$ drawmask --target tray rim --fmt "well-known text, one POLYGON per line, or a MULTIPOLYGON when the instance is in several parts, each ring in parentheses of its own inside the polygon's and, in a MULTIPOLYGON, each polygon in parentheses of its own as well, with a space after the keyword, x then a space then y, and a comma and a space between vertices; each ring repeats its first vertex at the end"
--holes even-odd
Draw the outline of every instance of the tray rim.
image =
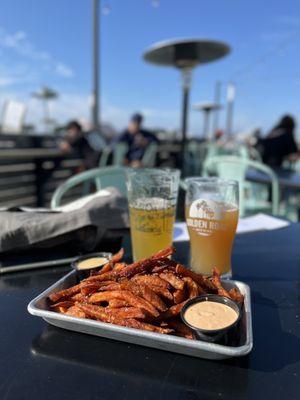
MULTIPOLYGON (((101 333, 115 332, 124 335, 124 340, 119 341, 128 342, 125 337, 135 337, 152 340, 159 343, 177 345, 183 348, 198 350, 225 356, 226 357, 239 357, 247 354, 252 350, 253 346, 252 318, 251 307, 251 301, 250 288, 246 283, 235 280, 225 280, 225 282, 242 285, 245 292, 245 297, 246 331, 246 342, 241 346, 233 347, 204 342, 199 340, 192 340, 167 334, 163 334, 124 327, 118 325, 87 319, 82 319, 39 308, 36 303, 47 298, 49 294, 61 284, 73 275, 75 275, 75 271, 70 271, 29 302, 26 310, 32 315, 41 317, 47 322, 54 325, 53 320, 74 324, 80 326, 88 326, 94 328, 101 333)), ((72 327, 66 327, 63 329, 73 330, 72 327)), ((109 338, 109 336, 101 335, 96 336, 109 338)), ((163 349, 161 350, 174 352, 170 349, 163 349)), ((83 332, 85 335, 90 333, 83 332)))

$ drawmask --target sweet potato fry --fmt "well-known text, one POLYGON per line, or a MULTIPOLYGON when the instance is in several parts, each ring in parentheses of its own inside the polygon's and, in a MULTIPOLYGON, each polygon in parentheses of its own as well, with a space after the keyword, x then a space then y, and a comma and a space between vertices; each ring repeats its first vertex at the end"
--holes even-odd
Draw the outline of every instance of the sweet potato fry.
POLYGON ((109 301, 109 307, 112 308, 116 308, 127 307, 130 305, 125 301, 123 300, 113 299, 109 301))
POLYGON ((66 307, 58 306, 60 307, 56 307, 54 310, 57 312, 64 314, 66 314, 68 310, 68 308, 66 307))
POLYGON ((202 287, 204 291, 208 291, 211 293, 215 293, 218 291, 217 290, 213 283, 203 276, 199 274, 197 274, 181 265, 182 264, 177 264, 176 269, 176 273, 180 275, 181 276, 189 277, 199 285, 202 287))
POLYGON ((134 276, 135 275, 149 272, 156 265, 156 261, 152 259, 149 259, 145 260, 139 261, 129 265, 126 267, 117 272, 119 278, 130 278, 134 276))
POLYGON ((145 330, 160 333, 169 334, 173 332, 174 332, 174 330, 169 328, 165 328, 157 326, 147 323, 141 321, 133 320, 128 320, 131 325, 132 328, 140 329, 144 329, 145 330))
POLYGON ((105 312, 114 316, 117 318, 124 319, 132 319, 130 318, 139 319, 143 319, 147 316, 146 315, 140 308, 134 307, 125 307, 115 308, 105 307, 105 312))
POLYGON ((118 271, 126 267, 126 264, 124 263, 116 263, 114 267, 114 271, 118 271))
POLYGON ((168 323, 168 327, 174 329, 175 333, 179 336, 189 339, 195 339, 195 336, 193 332, 190 328, 180 321, 176 320, 170 320, 168 323))
POLYGON ((193 298, 197 296, 202 293, 205 293, 198 284, 189 277, 184 277, 183 279, 186 283, 187 288, 188 292, 188 296, 189 298, 193 298))
POLYGON ((140 284, 135 286, 139 289, 135 289, 137 294, 142 297, 155 307, 157 309, 160 311, 164 311, 168 310, 166 305, 161 299, 151 288, 146 286, 147 285, 140 284))
POLYGON ((134 281, 139 283, 143 283, 147 285, 159 286, 160 287, 168 289, 171 287, 169 283, 158 276, 156 275, 142 275, 138 276, 135 276, 131 279, 134 281))
POLYGON ((114 254, 111 259, 110 262, 113 264, 119 263, 122 259, 124 255, 124 250, 125 249, 121 248, 118 253, 114 254))
POLYGON ((120 289, 125 290, 131 291, 135 295, 143 298, 151 304, 158 310, 161 311, 165 311, 167 308, 163 301, 161 300, 159 296, 157 296, 155 292, 150 289, 150 288, 143 284, 136 284, 136 283, 129 280, 125 280, 120 283, 120 289))
POLYGON ((166 248, 162 250, 161 250, 150 257, 152 259, 156 259, 165 258, 170 256, 175 253, 176 250, 175 249, 173 246, 169 246, 171 247, 166 248))
POLYGON ((115 281, 117 276, 116 277, 116 272, 112 270, 113 271, 109 271, 102 274, 101 273, 96 275, 91 276, 85 279, 83 282, 97 282, 106 281, 110 280, 115 281))
POLYGON ((58 300, 65 299, 68 297, 70 297, 80 292, 80 284, 79 284, 70 288, 62 290, 56 293, 53 293, 49 295, 49 300, 50 298, 51 302, 56 303, 58 300))
POLYGON ((149 286, 153 292, 154 292, 158 295, 170 301, 173 301, 173 296, 171 292, 167 289, 162 287, 153 285, 149 285, 149 286))
POLYGON ((117 323, 118 320, 112 315, 107 314, 104 307, 97 306, 92 304, 80 303, 76 303, 76 305, 79 309, 83 311, 86 316, 90 318, 99 320, 105 322, 113 323, 113 322, 117 323))
POLYGON ((102 288, 105 288, 111 285, 117 283, 113 281, 101 281, 99 282, 95 281, 93 282, 82 282, 81 287, 81 293, 83 296, 87 296, 93 293, 99 291, 97 290, 102 290, 102 288))
POLYGON ((213 270, 213 275, 211 279, 211 281, 217 289, 217 293, 221 296, 224 296, 229 298, 231 297, 228 291, 222 286, 220 278, 220 273, 218 269, 214 267, 213 270))
POLYGON ((184 286, 184 282, 174 274, 172 273, 161 273, 160 272, 159 277, 167 282, 173 287, 176 289, 183 290, 184 286))
POLYGON ((176 317, 180 312, 182 308, 187 301, 187 300, 184 301, 178 304, 172 306, 165 312, 161 314, 160 315, 160 320, 163 320, 176 317))
POLYGON ((131 292, 126 290, 117 290, 115 291, 110 291, 95 293, 91 295, 89 299, 89 303, 93 303, 108 302, 112 299, 124 300, 132 306, 135 307, 139 307, 142 309, 147 311, 151 316, 158 317, 159 313, 154 306, 147 301, 135 295, 131 292))
POLYGON ((85 296, 80 292, 81 293, 78 293, 71 297, 70 300, 74 301, 74 302, 78 301, 76 302, 85 302, 86 300, 85 296))
POLYGON ((244 301, 244 297, 237 288, 232 288, 229 292, 229 294, 232 300, 233 300, 239 304, 243 304, 244 301))
POLYGON ((78 306, 88 317, 102 321, 102 322, 113 323, 123 326, 136 328, 137 329, 146 329, 145 326, 147 325, 148 330, 150 330, 150 326, 152 328, 151 324, 145 324, 132 318, 125 319, 119 318, 112 314, 107 313, 103 307, 101 307, 89 304, 79 304, 78 306))
POLYGON ((81 318, 85 318, 85 314, 78 306, 74 305, 75 306, 70 307, 66 313, 68 315, 75 317, 81 318))
POLYGON ((121 290, 121 288, 120 283, 114 282, 108 285, 104 285, 100 287, 99 287, 98 291, 104 292, 102 291, 110 291, 121 290))
POLYGON ((72 307, 75 303, 75 301, 65 300, 67 301, 62 301, 54 304, 49 307, 53 308, 57 308, 60 307, 67 308, 72 307))
POLYGON ((111 263, 109 261, 108 263, 104 265, 98 273, 99 274, 103 274, 107 272, 111 271, 112 267, 111 263))
POLYGON ((178 304, 182 302, 186 299, 186 294, 185 290, 179 289, 178 289, 174 291, 173 295, 173 299, 175 304, 178 304))

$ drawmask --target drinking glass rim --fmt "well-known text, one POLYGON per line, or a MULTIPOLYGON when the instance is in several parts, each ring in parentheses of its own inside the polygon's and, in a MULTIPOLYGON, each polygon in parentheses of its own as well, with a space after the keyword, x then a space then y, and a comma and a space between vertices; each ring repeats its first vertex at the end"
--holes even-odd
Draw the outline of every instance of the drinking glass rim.
POLYGON ((238 186, 238 181, 229 179, 223 179, 216 177, 187 177, 189 178, 185 178, 184 182, 188 184, 189 183, 193 182, 201 184, 210 185, 210 184, 213 185, 217 184, 223 186, 238 186))
POLYGON ((128 168, 126 172, 126 175, 129 176, 137 174, 142 174, 149 175, 158 173, 162 172, 168 174, 177 174, 179 177, 181 172, 179 169, 175 168, 128 168))

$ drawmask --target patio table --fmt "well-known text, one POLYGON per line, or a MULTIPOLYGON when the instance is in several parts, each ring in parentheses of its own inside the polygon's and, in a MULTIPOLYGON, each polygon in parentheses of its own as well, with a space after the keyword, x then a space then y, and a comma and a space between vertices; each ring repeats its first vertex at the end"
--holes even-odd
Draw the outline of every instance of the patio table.
MULTIPOLYGON (((299 288, 300 266, 300 224, 292 224, 283 230, 261 232, 241 235, 236 238, 233 255, 233 266, 234 278, 245 282, 250 285, 252 297, 254 348, 247 357, 222 361, 209 361, 139 346, 86 335, 64 330, 47 325, 44 321, 27 313, 26 308, 29 301, 70 270, 69 266, 37 271, 30 271, 0 276, 0 352, 1 356, 0 371, 0 398, 4 400, 53 400, 140 399, 170 399, 174 400, 213 399, 282 399, 286 400, 299 399, 300 387, 300 309, 299 288)), ((182 262, 188 262, 189 251, 188 242, 177 243, 177 259, 182 262)))

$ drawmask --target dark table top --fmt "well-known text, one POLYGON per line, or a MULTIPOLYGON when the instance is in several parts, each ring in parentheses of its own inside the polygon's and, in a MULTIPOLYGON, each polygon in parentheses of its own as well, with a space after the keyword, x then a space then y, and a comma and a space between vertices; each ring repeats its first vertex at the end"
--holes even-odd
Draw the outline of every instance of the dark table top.
MULTIPOLYGON (((155 399, 189 400, 204 399, 299 399, 300 387, 300 309, 299 288, 300 266, 300 224, 293 224, 281 230, 240 235, 236 238, 233 257, 234 278, 249 283, 252 293, 254 348, 247 357, 222 361, 209 361, 68 331, 47 325, 42 319, 29 315, 26 310, 29 301, 68 271, 66 267, 6 275, 0 278, 0 399, 5 400, 56 400, 155 399)), ((188 261, 188 243, 177 243, 177 257, 179 261, 188 261)))
MULTIPOLYGON (((286 169, 275 169, 274 171, 278 178, 280 187, 283 187, 293 189, 300 189, 300 172, 286 169)), ((271 178, 267 175, 260 171, 254 170, 249 170, 246 175, 247 180, 260 183, 271 183, 271 178)))

